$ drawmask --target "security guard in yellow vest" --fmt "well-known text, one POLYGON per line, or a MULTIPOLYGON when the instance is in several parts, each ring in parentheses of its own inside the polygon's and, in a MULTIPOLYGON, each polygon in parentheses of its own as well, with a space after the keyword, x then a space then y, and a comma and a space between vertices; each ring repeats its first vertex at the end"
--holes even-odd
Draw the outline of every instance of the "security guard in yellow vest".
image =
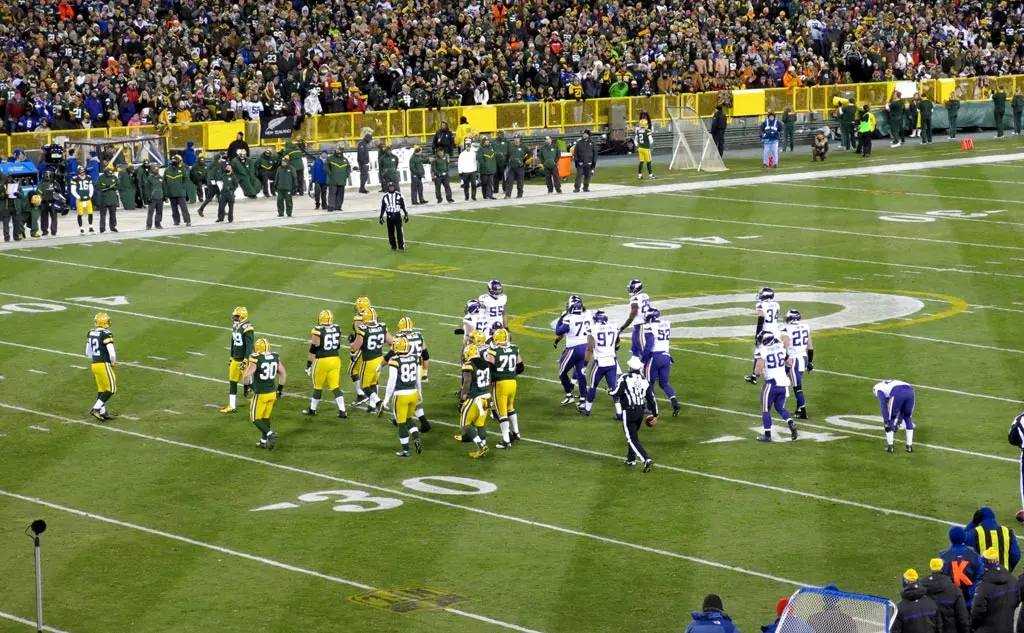
POLYGON ((988 549, 994 547, 998 551, 1000 564, 1011 572, 1020 561, 1021 555, 1020 547, 1012 530, 998 523, 993 510, 988 507, 983 507, 975 512, 971 522, 965 528, 967 535, 966 544, 980 553, 984 553, 988 549))

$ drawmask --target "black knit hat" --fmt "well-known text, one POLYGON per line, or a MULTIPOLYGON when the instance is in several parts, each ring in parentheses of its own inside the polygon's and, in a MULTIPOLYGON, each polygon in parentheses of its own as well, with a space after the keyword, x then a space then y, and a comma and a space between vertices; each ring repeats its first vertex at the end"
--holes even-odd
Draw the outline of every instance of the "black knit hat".
POLYGON ((724 608, 722 600, 717 594, 709 594, 704 599, 702 609, 703 611, 714 610, 723 611, 724 608))

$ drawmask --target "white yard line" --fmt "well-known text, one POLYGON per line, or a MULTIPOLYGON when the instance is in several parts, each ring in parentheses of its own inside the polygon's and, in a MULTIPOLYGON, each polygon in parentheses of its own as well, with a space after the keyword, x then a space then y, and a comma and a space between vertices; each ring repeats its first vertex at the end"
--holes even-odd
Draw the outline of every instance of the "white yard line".
POLYGON ((34 430, 42 432, 50 432, 50 429, 46 428, 47 427, 35 426, 30 426, 27 428, 34 430))
MULTIPOLYGON (((285 563, 268 558, 201 541, 187 537, 108 517, 94 513, 58 504, 41 499, 0 489, 0 495, 85 518, 171 540, 290 572, 304 575, 368 591, 376 590, 374 586, 336 576, 285 563)), ((458 609, 442 608, 441 610, 457 615, 477 620, 522 633, 541 633, 536 630, 458 609)))
MULTIPOLYGON (((539 528, 549 531, 662 556, 794 586, 806 586, 806 583, 688 555, 542 522, 416 494, 405 490, 376 485, 248 456, 181 441, 130 431, 113 426, 105 426, 14 406, 0 402, 0 407, 24 412, 72 423, 124 434, 177 447, 201 451, 210 454, 339 483, 342 483, 389 494, 510 522, 539 528)), ((1 490, 0 494, 31 501, 35 500, 1 490)))
POLYGON ((32 369, 28 369, 27 371, 31 373, 43 375, 47 375, 48 372, 42 370, 32 369))
POLYGON ((198 356, 203 357, 201 356, 206 356, 206 354, 199 352, 190 351, 186 353, 190 354, 188 355, 198 356))
POLYGON ((173 415, 183 415, 183 413, 178 411, 167 408, 163 409, 163 412, 173 415))
MULTIPOLYGON (((36 621, 23 618, 0 610, 0 617, 5 619, 32 627, 34 630, 36 627, 36 621)), ((44 624, 43 630, 52 633, 67 633, 66 631, 49 626, 44 624)))

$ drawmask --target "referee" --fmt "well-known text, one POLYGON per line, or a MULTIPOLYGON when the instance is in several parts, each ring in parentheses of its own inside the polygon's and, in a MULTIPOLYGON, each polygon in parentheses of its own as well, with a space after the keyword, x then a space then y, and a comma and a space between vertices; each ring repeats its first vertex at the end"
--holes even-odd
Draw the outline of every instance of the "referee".
POLYGON ((651 427, 657 422, 658 408, 651 385, 641 374, 642 364, 639 358, 633 357, 627 362, 628 372, 620 376, 614 388, 609 393, 621 406, 621 417, 627 443, 627 453, 625 465, 635 467, 637 456, 643 460, 643 472, 649 472, 654 464, 639 441, 638 432, 644 420, 645 409, 650 411, 654 417, 651 427))
POLYGON ((403 227, 403 220, 407 223, 409 218, 405 202, 401 193, 396 190, 396 183, 390 180, 387 184, 387 191, 382 199, 379 223, 383 225, 387 216, 388 237, 392 251, 404 251, 405 247, 403 227))
POLYGON ((1021 449, 1020 460, 1020 477, 1019 481, 1021 498, 1022 510, 1016 514, 1018 521, 1024 522, 1024 491, 1024 412, 1014 418, 1009 431, 1008 440, 1010 444, 1021 449))

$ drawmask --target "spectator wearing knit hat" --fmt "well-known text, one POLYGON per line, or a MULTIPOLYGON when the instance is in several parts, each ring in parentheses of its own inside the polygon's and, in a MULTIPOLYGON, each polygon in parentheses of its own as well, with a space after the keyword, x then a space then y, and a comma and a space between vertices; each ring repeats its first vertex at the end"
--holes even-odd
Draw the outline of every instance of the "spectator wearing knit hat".
POLYGON ((786 621, 785 629, 786 633, 814 633, 814 631, 809 625, 796 615, 791 613, 786 613, 789 602, 789 597, 784 597, 779 600, 776 605, 776 620, 771 624, 761 626, 762 633, 777 633, 779 625, 785 613, 786 621))
POLYGON ((695 611, 691 613, 693 620, 686 629, 686 633, 739 633, 739 629, 735 627, 730 617, 725 613, 722 600, 717 594, 709 594, 704 598, 701 611, 695 611))
POLYGON ((964 598, 966 606, 970 609, 977 585, 984 571, 983 561, 978 553, 966 544, 967 534, 962 526, 953 526, 947 531, 951 547, 941 552, 938 557, 944 562, 942 572, 950 577, 954 585, 959 588, 964 598))
POLYGON ((926 590, 920 585, 917 570, 909 569, 903 573, 901 599, 897 605, 897 614, 889 633, 942 633, 941 620, 936 602, 928 596, 926 590))
POLYGON ((965 603, 964 597, 959 588, 954 585, 951 578, 942 572, 945 562, 940 558, 932 558, 929 564, 932 573, 920 581, 921 586, 936 603, 941 621, 941 630, 945 633, 970 633, 970 615, 965 603))

